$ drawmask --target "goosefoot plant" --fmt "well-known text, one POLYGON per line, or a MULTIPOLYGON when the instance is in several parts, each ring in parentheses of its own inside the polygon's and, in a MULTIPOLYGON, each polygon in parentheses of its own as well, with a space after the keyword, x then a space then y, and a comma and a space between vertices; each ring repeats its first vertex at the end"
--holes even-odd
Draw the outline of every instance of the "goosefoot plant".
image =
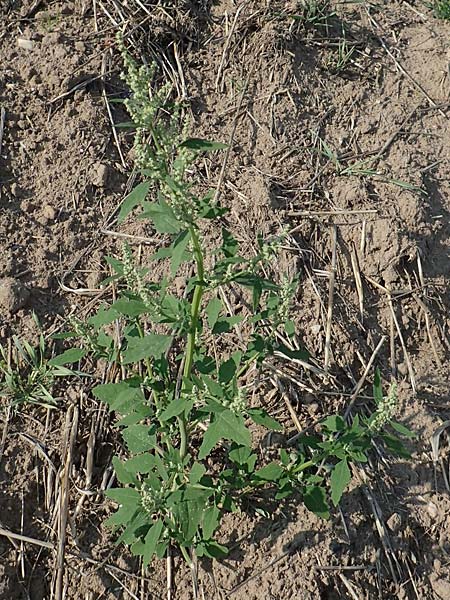
POLYGON ((154 254, 153 261, 168 261, 168 275, 156 283, 147 281, 148 269, 137 266, 132 251, 124 245, 122 259, 108 258, 119 290, 115 303, 101 308, 86 324, 75 320, 66 337, 80 338, 82 347, 73 349, 79 358, 88 355, 118 364, 120 377, 113 382, 95 386, 92 393, 120 417, 117 424, 126 447, 126 459, 112 459, 119 486, 105 493, 120 506, 106 523, 121 532, 118 542, 124 542, 147 565, 154 555, 163 558, 170 545, 176 545, 190 564, 192 550, 197 556, 224 557, 228 549, 214 538, 224 514, 246 508, 262 512, 266 506, 296 493, 310 510, 325 518, 329 516, 329 499, 336 506, 351 478, 349 463, 366 461, 372 438, 380 435, 393 450, 402 450, 394 430, 388 434, 384 430, 389 423, 401 433, 408 432, 391 421, 396 404, 395 386, 384 399, 378 374, 375 387, 378 407, 370 418, 355 418, 350 426, 340 416, 327 417, 315 435, 302 435, 268 464, 252 445, 251 424, 277 431, 283 427, 261 407, 251 406, 247 396, 252 374, 261 370, 270 356, 307 359, 305 352, 294 348, 295 329, 290 317, 290 304, 298 283, 283 277, 279 284, 263 274, 278 257, 280 239, 257 239, 258 253, 250 259, 239 255, 239 244, 224 224, 225 209, 215 205, 212 194, 197 196, 191 179, 193 163, 201 153, 219 150, 225 145, 187 137, 187 125, 180 126, 182 107, 168 101, 169 86, 148 94, 154 69, 138 65, 124 52, 126 79, 133 95, 125 102, 135 128, 135 155, 143 180, 122 203, 119 216, 120 221, 140 206, 140 218, 150 220, 157 232, 167 235, 171 243, 154 254), (243 296, 248 299, 248 314, 230 314, 219 292, 230 286, 243 288, 243 296), (202 220, 212 220, 222 227, 216 250, 206 253, 201 230, 202 220), (180 298, 171 292, 172 281, 182 267, 186 273, 192 265, 195 271, 185 278, 185 292, 180 298), (245 319, 246 340, 233 341, 234 326, 245 319), (113 336, 110 331, 112 322, 118 324, 113 336))

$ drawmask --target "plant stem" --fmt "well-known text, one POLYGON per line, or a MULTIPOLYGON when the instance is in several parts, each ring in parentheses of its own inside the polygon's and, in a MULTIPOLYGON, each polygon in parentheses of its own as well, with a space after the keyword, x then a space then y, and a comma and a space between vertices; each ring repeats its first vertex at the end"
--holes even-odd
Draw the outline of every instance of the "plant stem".
MULTIPOLYGON (((193 246, 194 257, 196 264, 198 281, 195 287, 191 307, 191 321, 187 341, 183 372, 183 380, 189 379, 191 373, 195 348, 199 315, 204 286, 204 270, 203 255, 200 241, 194 226, 189 226, 189 232, 193 246)), ((186 421, 185 415, 182 413, 178 418, 180 430, 180 453, 182 460, 185 456, 187 451, 188 437, 186 421)))
POLYGON ((179 547, 183 556, 187 563, 190 568, 194 567, 193 566, 191 558, 187 550, 184 546, 180 544, 179 547))

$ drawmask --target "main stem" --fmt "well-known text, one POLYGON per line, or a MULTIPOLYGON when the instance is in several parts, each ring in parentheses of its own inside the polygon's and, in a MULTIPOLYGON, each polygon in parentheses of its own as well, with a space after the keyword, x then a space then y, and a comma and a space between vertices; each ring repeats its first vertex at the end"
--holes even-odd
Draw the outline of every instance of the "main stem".
MULTIPOLYGON (((183 379, 185 380, 189 378, 192 370, 200 310, 204 286, 204 270, 203 255, 199 238, 194 226, 190 226, 189 232, 193 246, 193 252, 196 265, 198 282, 195 287, 191 307, 191 317, 190 328, 188 333, 183 372, 183 379)), ((178 419, 180 431, 180 455, 182 459, 186 456, 188 441, 188 434, 185 414, 181 414, 178 419)))

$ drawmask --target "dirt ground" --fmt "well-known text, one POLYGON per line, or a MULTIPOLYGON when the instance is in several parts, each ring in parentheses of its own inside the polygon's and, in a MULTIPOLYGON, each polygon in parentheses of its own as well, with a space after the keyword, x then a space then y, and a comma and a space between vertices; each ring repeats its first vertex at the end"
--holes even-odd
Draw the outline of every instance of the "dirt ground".
MULTIPOLYGON (((281 508, 270 518, 234 515, 226 520, 219 537, 231 550, 226 561, 198 563, 200 597, 208 599, 450 599, 450 475, 445 431, 437 456, 432 454, 432 433, 450 417, 449 390, 450 316, 450 21, 438 20, 423 1, 332 2, 332 17, 313 26, 291 17, 302 12, 302 1, 123 2, 115 0, 0 1, 0 242, 0 338, 5 345, 13 333, 35 341, 34 310, 48 335, 63 330, 68 314, 85 317, 112 294, 99 283, 109 272, 103 257, 119 252, 124 238, 144 257, 159 243, 154 230, 131 219, 119 227, 115 218, 122 199, 134 183, 131 134, 111 126, 129 119, 114 99, 126 97, 114 36, 120 24, 130 33, 136 58, 159 57, 162 78, 174 81, 174 93, 188 104, 195 136, 232 143, 221 191, 234 235, 251 251, 256 230, 266 234, 288 230, 285 262, 300 278, 295 319, 303 342, 319 370, 329 359, 331 378, 299 369, 286 378, 286 393, 302 427, 346 407, 369 362, 399 382, 399 420, 419 434, 411 444, 412 460, 396 459, 375 448, 368 469, 356 471, 352 488, 328 522, 319 520, 300 504, 281 508), (327 320, 332 286, 330 346, 327 351, 327 320)), ((64 566, 64 596, 67 600, 193 598, 191 575, 180 558, 174 557, 172 596, 166 591, 166 565, 163 560, 142 573, 140 565, 101 524, 112 508, 101 493, 112 481, 111 459, 118 443, 107 411, 90 394, 91 383, 58 389, 59 408, 51 411, 23 406, 14 416, 2 409, 0 451, 0 599, 54 599, 58 567, 64 566), (68 504, 68 523, 60 523, 60 507, 68 504), (65 531, 64 562, 59 561, 65 531), (33 539, 8 536, 8 531, 33 539)), ((275 393, 268 407, 291 431, 295 429, 283 394, 275 393)), ((198 176, 216 183, 224 157, 218 156, 205 162, 198 176)), ((355 406, 364 411, 368 396, 361 396, 355 406)), ((361 393, 369 391, 373 368, 361 393)))

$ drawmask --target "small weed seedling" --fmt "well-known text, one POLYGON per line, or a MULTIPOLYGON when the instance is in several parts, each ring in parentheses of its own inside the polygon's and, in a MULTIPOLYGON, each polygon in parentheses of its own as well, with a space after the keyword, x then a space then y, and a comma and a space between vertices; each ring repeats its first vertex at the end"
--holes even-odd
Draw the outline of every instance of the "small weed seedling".
POLYGON ((434 0, 432 7, 437 18, 446 20, 450 20, 450 0, 434 0))
POLYGON ((338 40, 339 41, 337 50, 331 58, 329 58, 326 64, 327 67, 332 73, 337 74, 344 72, 351 62, 351 59, 354 53, 354 47, 349 45, 345 39, 338 40))
POLYGON ((373 437, 382 438, 388 447, 398 452, 402 447, 395 433, 408 434, 408 430, 391 421, 396 405, 395 385, 384 398, 378 373, 375 378, 376 411, 370 418, 355 418, 350 425, 338 416, 326 418, 314 435, 304 435, 267 465, 252 444, 251 423, 277 431, 282 426, 261 407, 251 406, 247 396, 247 377, 253 369, 263 369, 268 356, 308 359, 304 352, 282 343, 279 338, 294 341, 294 325, 290 318, 290 304, 298 283, 284 277, 277 283, 263 273, 277 258, 281 240, 257 238, 257 255, 249 259, 240 254, 238 242, 224 225, 225 210, 213 202, 213 194, 196 195, 193 183, 193 164, 202 153, 220 150, 225 145, 187 137, 188 125, 180 126, 182 108, 167 101, 169 86, 148 94, 154 69, 139 66, 124 52, 126 79, 133 95, 125 103, 134 124, 136 161, 144 179, 123 202, 118 219, 122 220, 140 206, 139 219, 150 219, 156 231, 169 237, 171 243, 154 254, 153 261, 168 261, 167 276, 156 283, 146 281, 147 270, 136 265, 132 251, 125 245, 121 259, 109 258, 119 292, 115 302, 102 308, 85 324, 75 322, 69 334, 80 339, 82 347, 73 349, 75 361, 86 354, 119 363, 121 379, 95 386, 92 393, 114 411, 128 453, 123 461, 116 456, 113 462, 119 486, 106 492, 120 507, 106 522, 121 533, 117 541, 127 544, 146 566, 155 554, 162 558, 172 544, 178 547, 190 565, 192 550, 199 556, 224 557, 228 549, 214 538, 224 514, 250 505, 258 510, 265 497, 277 502, 297 493, 309 509, 325 518, 329 516, 329 503, 336 506, 350 481, 350 462, 365 462, 373 437), (248 314, 231 314, 219 291, 230 286, 242 288, 249 305, 248 314), (203 220, 213 220, 221 225, 221 235, 215 251, 206 253, 200 226, 203 220), (171 284, 181 267, 194 267, 185 282, 185 293, 179 297, 171 294, 171 284), (246 318, 247 341, 232 346, 234 327, 246 318), (234 348, 226 356, 216 355, 212 348, 234 348), (116 321, 121 336, 111 335, 110 324, 116 321))
MULTIPOLYGON (((16 336, 12 337, 13 345, 9 351, 0 344, 0 397, 6 398, 8 405, 15 409, 24 404, 38 404, 48 408, 56 406, 56 402, 52 395, 52 391, 55 381, 59 377, 67 377, 75 373, 62 365, 61 358, 53 362, 46 359, 46 348, 44 336, 40 331, 38 347, 33 347, 25 340, 21 340, 16 336)), ((40 330, 40 324, 34 314, 34 321, 40 330)), ((70 362, 72 357, 69 350, 68 358, 70 362)))

